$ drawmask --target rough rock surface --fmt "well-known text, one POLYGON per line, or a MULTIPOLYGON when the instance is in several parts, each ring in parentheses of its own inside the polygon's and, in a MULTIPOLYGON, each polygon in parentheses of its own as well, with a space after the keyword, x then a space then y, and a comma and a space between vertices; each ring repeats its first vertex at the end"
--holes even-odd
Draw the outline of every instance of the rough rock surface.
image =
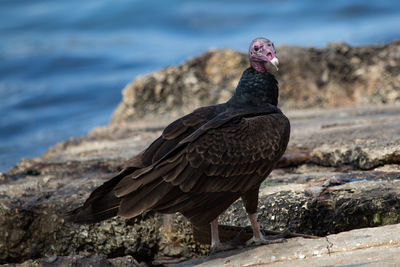
MULTIPOLYGON (((81 204, 93 189, 121 169, 127 161, 147 146, 176 115, 189 111, 195 106, 222 100, 229 95, 237 75, 241 73, 234 65, 246 64, 244 55, 231 51, 212 52, 177 67, 166 68, 153 76, 142 77, 143 90, 151 94, 145 97, 139 93, 130 105, 119 107, 127 116, 115 115, 112 125, 96 128, 85 137, 71 139, 52 147, 43 157, 22 161, 6 173, 0 174, 0 264, 25 262, 23 266, 44 266, 48 260, 56 260, 63 264, 75 264, 75 259, 83 264, 126 266, 140 262, 172 263, 208 253, 208 246, 197 241, 207 242, 208 235, 194 237, 191 225, 180 215, 167 216, 150 213, 131 219, 114 218, 97 224, 80 226, 63 222, 63 213, 81 204), (193 77, 193 86, 199 86, 194 96, 184 89, 188 82, 187 77, 193 77), (152 102, 152 88, 159 88, 163 94, 158 102, 152 102), (168 111, 170 119, 157 115, 149 120, 145 117, 154 111, 161 112, 168 111), (218 60, 226 52, 231 61, 218 60), (140 105, 141 101, 150 101, 145 110, 140 105), (172 84, 177 85, 180 91, 170 91, 172 84), (128 119, 145 116, 129 124, 128 119), (170 94, 171 105, 164 104, 170 94), (179 102, 173 97, 180 94, 182 98, 179 102), (152 87, 145 80, 153 79, 152 87), (200 72, 199 66, 208 71, 200 72), (170 76, 164 76, 171 70, 170 76)), ((400 104, 393 103, 398 101, 399 64, 398 60, 399 42, 377 47, 354 48, 343 45, 331 46, 322 50, 291 48, 296 57, 285 55, 285 47, 279 50, 283 64, 281 78, 281 103, 293 106, 295 96, 290 96, 289 77, 285 78, 286 72, 298 73, 307 66, 298 57, 315 60, 304 76, 295 76, 303 91, 298 91, 298 107, 314 105, 338 105, 332 94, 328 97, 330 90, 336 90, 339 96, 344 92, 355 97, 352 103, 382 103, 372 91, 379 92, 378 80, 386 75, 391 75, 384 86, 392 104, 318 109, 284 109, 292 123, 292 135, 288 150, 279 166, 264 183, 260 195, 260 223, 266 229, 280 231, 288 227, 296 232, 322 236, 360 228, 400 223, 400 104), (360 68, 369 74, 353 80, 340 80, 349 73, 341 73, 344 57, 351 58, 358 54, 362 63, 350 60, 351 70, 360 68), (328 82, 319 86, 321 100, 304 97, 314 85, 306 86, 307 81, 315 82, 328 68, 328 82), (333 65, 324 65, 330 56, 333 65)), ((239 226, 250 225, 239 200, 221 218, 220 223, 239 226)), ((289 241, 301 246, 308 246, 308 242, 289 241)), ((281 246, 274 245, 274 254, 281 246)), ((395 233, 395 228, 384 228, 395 233)), ((389 251, 397 251, 393 246, 389 251)))
POLYGON ((399 144, 400 146, 400 122, 399 118, 400 112, 399 105, 386 105, 384 106, 368 106, 353 108, 343 108, 335 110, 324 110, 320 109, 297 111, 287 113, 292 123, 293 129, 288 152, 294 148, 299 147, 312 148, 312 162, 319 165, 337 167, 345 165, 351 165, 356 168, 365 169, 369 169, 387 164, 400 163, 399 144))
MULTIPOLYGON (((120 126, 109 126, 96 129, 86 137, 68 140, 50 149, 43 157, 30 160, 25 160, 3 175, 0 187, 0 263, 15 262, 43 257, 75 255, 102 255, 109 258, 131 255, 138 261, 152 262, 155 258, 162 262, 166 261, 165 256, 178 260, 207 253, 209 245, 200 245, 194 241, 191 226, 182 216, 162 216, 150 213, 128 220, 116 218, 92 225, 79 226, 65 223, 62 217, 63 212, 80 205, 92 190, 121 168, 125 161, 135 155, 157 136, 166 121, 139 122, 135 124, 120 126)), ((266 229, 279 231, 289 227, 296 232, 322 236, 358 228, 400 223, 400 171, 398 154, 400 150, 400 122, 396 114, 400 114, 400 104, 391 106, 297 111, 287 113, 292 123, 292 136, 287 155, 286 168, 275 170, 264 184, 260 194, 260 223, 266 229), (340 153, 347 155, 346 160, 338 161, 332 156, 340 153), (358 133, 358 141, 353 141, 352 134, 358 133), (347 153, 342 152, 341 147, 347 147, 347 153)), ((222 217, 220 223, 241 226, 249 225, 242 204, 238 200, 222 217)))
MULTIPOLYGON (((341 43, 331 44, 322 49, 296 47, 292 46, 278 46, 277 50, 280 63, 280 71, 276 73, 272 68, 280 84, 280 103, 282 107, 289 108, 332 107, 368 104, 394 103, 400 101, 400 41, 395 41, 390 44, 376 46, 354 47, 341 43)), ((156 115, 175 116, 189 112, 197 107, 226 101, 231 95, 242 73, 249 65, 246 54, 230 50, 214 50, 189 60, 178 66, 172 66, 155 73, 138 77, 123 90, 123 100, 115 111, 112 119, 113 123, 156 115)))
POLYGON ((53 256, 34 260, 30 260, 26 261, 21 264, 6 264, 3 266, 12 267, 16 266, 23 267, 44 267, 48 266, 63 267, 77 266, 86 267, 101 267, 105 266, 114 267, 127 267, 140 266, 140 264, 131 256, 120 257, 112 259, 108 259, 103 256, 97 256, 89 257, 78 255, 73 255, 71 256, 66 256, 62 257, 58 256, 53 256))
POLYGON ((273 244, 265 246, 225 252, 209 257, 204 257, 186 262, 176 266, 253 266, 296 266, 294 267, 318 266, 400 266, 400 258, 398 256, 400 252, 400 224, 376 228, 368 228, 360 230, 354 230, 333 235, 318 239, 306 239, 300 238, 290 239, 287 243, 273 244))

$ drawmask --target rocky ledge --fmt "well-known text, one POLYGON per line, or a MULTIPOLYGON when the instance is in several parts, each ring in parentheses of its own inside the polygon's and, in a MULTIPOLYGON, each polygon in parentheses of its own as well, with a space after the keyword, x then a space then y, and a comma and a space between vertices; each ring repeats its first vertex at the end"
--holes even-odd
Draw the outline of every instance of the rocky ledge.
MULTIPOLYGON (((207 229, 195 229, 180 215, 162 215, 150 213, 128 220, 114 218, 97 224, 80 226, 67 223, 63 220, 64 212, 81 204, 91 191, 124 166, 128 160, 138 153, 157 137, 172 118, 197 106, 222 101, 228 97, 235 82, 246 65, 246 59, 242 54, 232 51, 212 51, 175 67, 166 68, 157 73, 139 78, 124 90, 124 99, 115 113, 111 125, 96 128, 84 137, 70 139, 51 148, 42 157, 22 161, 0 177, 0 263, 25 266, 44 266, 50 263, 60 266, 83 265, 135 266, 141 262, 167 264, 241 265, 244 258, 250 264, 300 264, 292 259, 303 260, 303 266, 310 260, 320 259, 321 264, 335 264, 326 256, 330 253, 339 259, 346 248, 350 252, 363 257, 370 252, 374 256, 386 245, 385 255, 398 252, 398 240, 380 240, 381 233, 398 235, 398 226, 383 226, 400 223, 400 106, 399 101, 400 43, 395 42, 387 45, 368 47, 350 47, 343 44, 331 45, 324 49, 307 49, 295 47, 282 47, 278 49, 282 64, 279 80, 281 85, 281 103, 292 124, 292 135, 288 150, 278 167, 264 183, 260 193, 259 218, 264 230, 281 231, 290 227, 292 232, 317 236, 327 236, 331 247, 325 238, 313 239, 289 238, 289 242, 252 249, 243 249, 216 256, 227 257, 224 261, 209 257, 187 262, 183 261, 209 253, 207 229), (360 245, 346 247, 346 239, 355 239, 360 245), (330 248, 315 256, 313 247, 330 248)), ((249 225, 242 204, 238 201, 222 215, 220 223, 240 227, 249 225)), ((223 235, 226 240, 237 234, 239 228, 224 226, 223 235)), ((244 231, 241 238, 247 239, 249 232, 244 231)))

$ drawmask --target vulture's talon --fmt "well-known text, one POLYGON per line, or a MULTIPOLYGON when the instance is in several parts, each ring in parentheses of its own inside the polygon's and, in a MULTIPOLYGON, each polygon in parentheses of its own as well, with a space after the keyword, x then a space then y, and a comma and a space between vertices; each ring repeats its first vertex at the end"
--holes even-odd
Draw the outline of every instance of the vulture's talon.
POLYGON ((237 242, 236 237, 234 239, 228 242, 225 242, 213 245, 210 249, 209 256, 213 255, 218 252, 230 250, 242 248, 244 244, 237 242))
POLYGON ((242 227, 239 233, 230 241, 229 242, 229 243, 235 244, 239 246, 239 245, 243 245, 243 242, 240 241, 240 237, 241 235, 245 230, 246 229, 242 227))
POLYGON ((259 237, 258 238, 253 236, 251 239, 246 242, 246 246, 253 246, 266 245, 278 243, 283 243, 288 241, 284 238, 278 237, 278 235, 275 236, 271 236, 267 237, 263 236, 259 237))
POLYGON ((243 227, 242 230, 231 240, 227 242, 221 242, 211 246, 210 250, 209 255, 210 256, 218 252, 223 251, 231 250, 241 248, 245 247, 244 246, 243 242, 240 241, 240 236, 245 230, 243 227))
POLYGON ((291 232, 291 228, 290 227, 286 229, 280 233, 275 235, 264 235, 266 234, 262 231, 264 238, 270 240, 282 238, 283 239, 289 236, 291 232))

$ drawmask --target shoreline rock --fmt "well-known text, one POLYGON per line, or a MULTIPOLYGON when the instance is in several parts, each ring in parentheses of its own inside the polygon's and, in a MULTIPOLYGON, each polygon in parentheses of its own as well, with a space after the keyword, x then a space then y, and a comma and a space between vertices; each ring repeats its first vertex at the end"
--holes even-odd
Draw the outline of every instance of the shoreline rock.
POLYGON ((368 228, 360 230, 354 230, 338 234, 330 235, 324 238, 316 239, 311 239, 297 238, 291 239, 286 243, 277 244, 224 252, 220 254, 191 260, 175 265, 176 266, 251 266, 256 265, 300 267, 315 266, 398 266, 400 262, 398 255, 400 252, 400 242, 399 238, 400 230, 400 224, 396 224, 377 228, 368 228))
MULTIPOLYGON (((209 245, 202 245, 194 241, 192 226, 180 215, 167 216, 150 213, 128 220, 114 218, 97 224, 81 226, 66 224, 61 217, 64 212, 81 204, 92 190, 120 169, 122 165, 156 137, 166 121, 152 121, 152 128, 144 122, 125 126, 108 126, 95 129, 86 137, 66 141, 50 149, 43 157, 22 162, 5 175, 5 179, 0 186, 0 263, 15 262, 42 257, 76 255, 103 255, 108 258, 131 255, 137 260, 150 262, 158 258, 185 259, 207 253, 209 245)), ((289 226, 296 232, 323 236, 362 227, 380 226, 400 222, 400 206, 395 203, 400 203, 400 161, 387 162, 378 160, 374 168, 365 171, 356 160, 330 162, 327 158, 341 147, 348 147, 351 157, 358 159, 362 154, 366 162, 375 162, 377 153, 364 153, 369 150, 378 151, 380 160, 400 151, 400 136, 393 135, 389 141, 386 136, 400 131, 400 122, 396 118, 396 114, 400 114, 400 104, 382 107, 329 109, 318 112, 311 110, 287 112, 293 126, 293 137, 288 149, 288 153, 304 152, 311 148, 309 157, 300 157, 296 164, 275 170, 265 182, 260 193, 260 223, 266 229, 280 231, 289 226), (363 133, 355 146, 349 132, 363 133), (389 142, 394 144, 386 150, 389 142), (326 128, 328 117, 330 122, 326 128), (388 124, 391 128, 385 129, 388 124)), ((243 226, 249 225, 242 204, 238 200, 221 218, 220 224, 243 226)))

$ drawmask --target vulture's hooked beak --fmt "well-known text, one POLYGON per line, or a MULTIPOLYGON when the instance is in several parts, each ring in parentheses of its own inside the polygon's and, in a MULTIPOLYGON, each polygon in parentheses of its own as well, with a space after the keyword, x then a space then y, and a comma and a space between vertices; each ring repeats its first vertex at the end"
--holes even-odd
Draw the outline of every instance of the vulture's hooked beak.
POLYGON ((274 65, 277 71, 279 70, 279 61, 277 57, 275 57, 269 62, 273 65, 274 65))
POLYGON ((265 55, 262 55, 257 58, 265 63, 264 64, 264 65, 267 70, 267 65, 269 61, 274 67, 275 67, 278 72, 279 68, 279 61, 275 54, 276 53, 269 52, 265 55))

